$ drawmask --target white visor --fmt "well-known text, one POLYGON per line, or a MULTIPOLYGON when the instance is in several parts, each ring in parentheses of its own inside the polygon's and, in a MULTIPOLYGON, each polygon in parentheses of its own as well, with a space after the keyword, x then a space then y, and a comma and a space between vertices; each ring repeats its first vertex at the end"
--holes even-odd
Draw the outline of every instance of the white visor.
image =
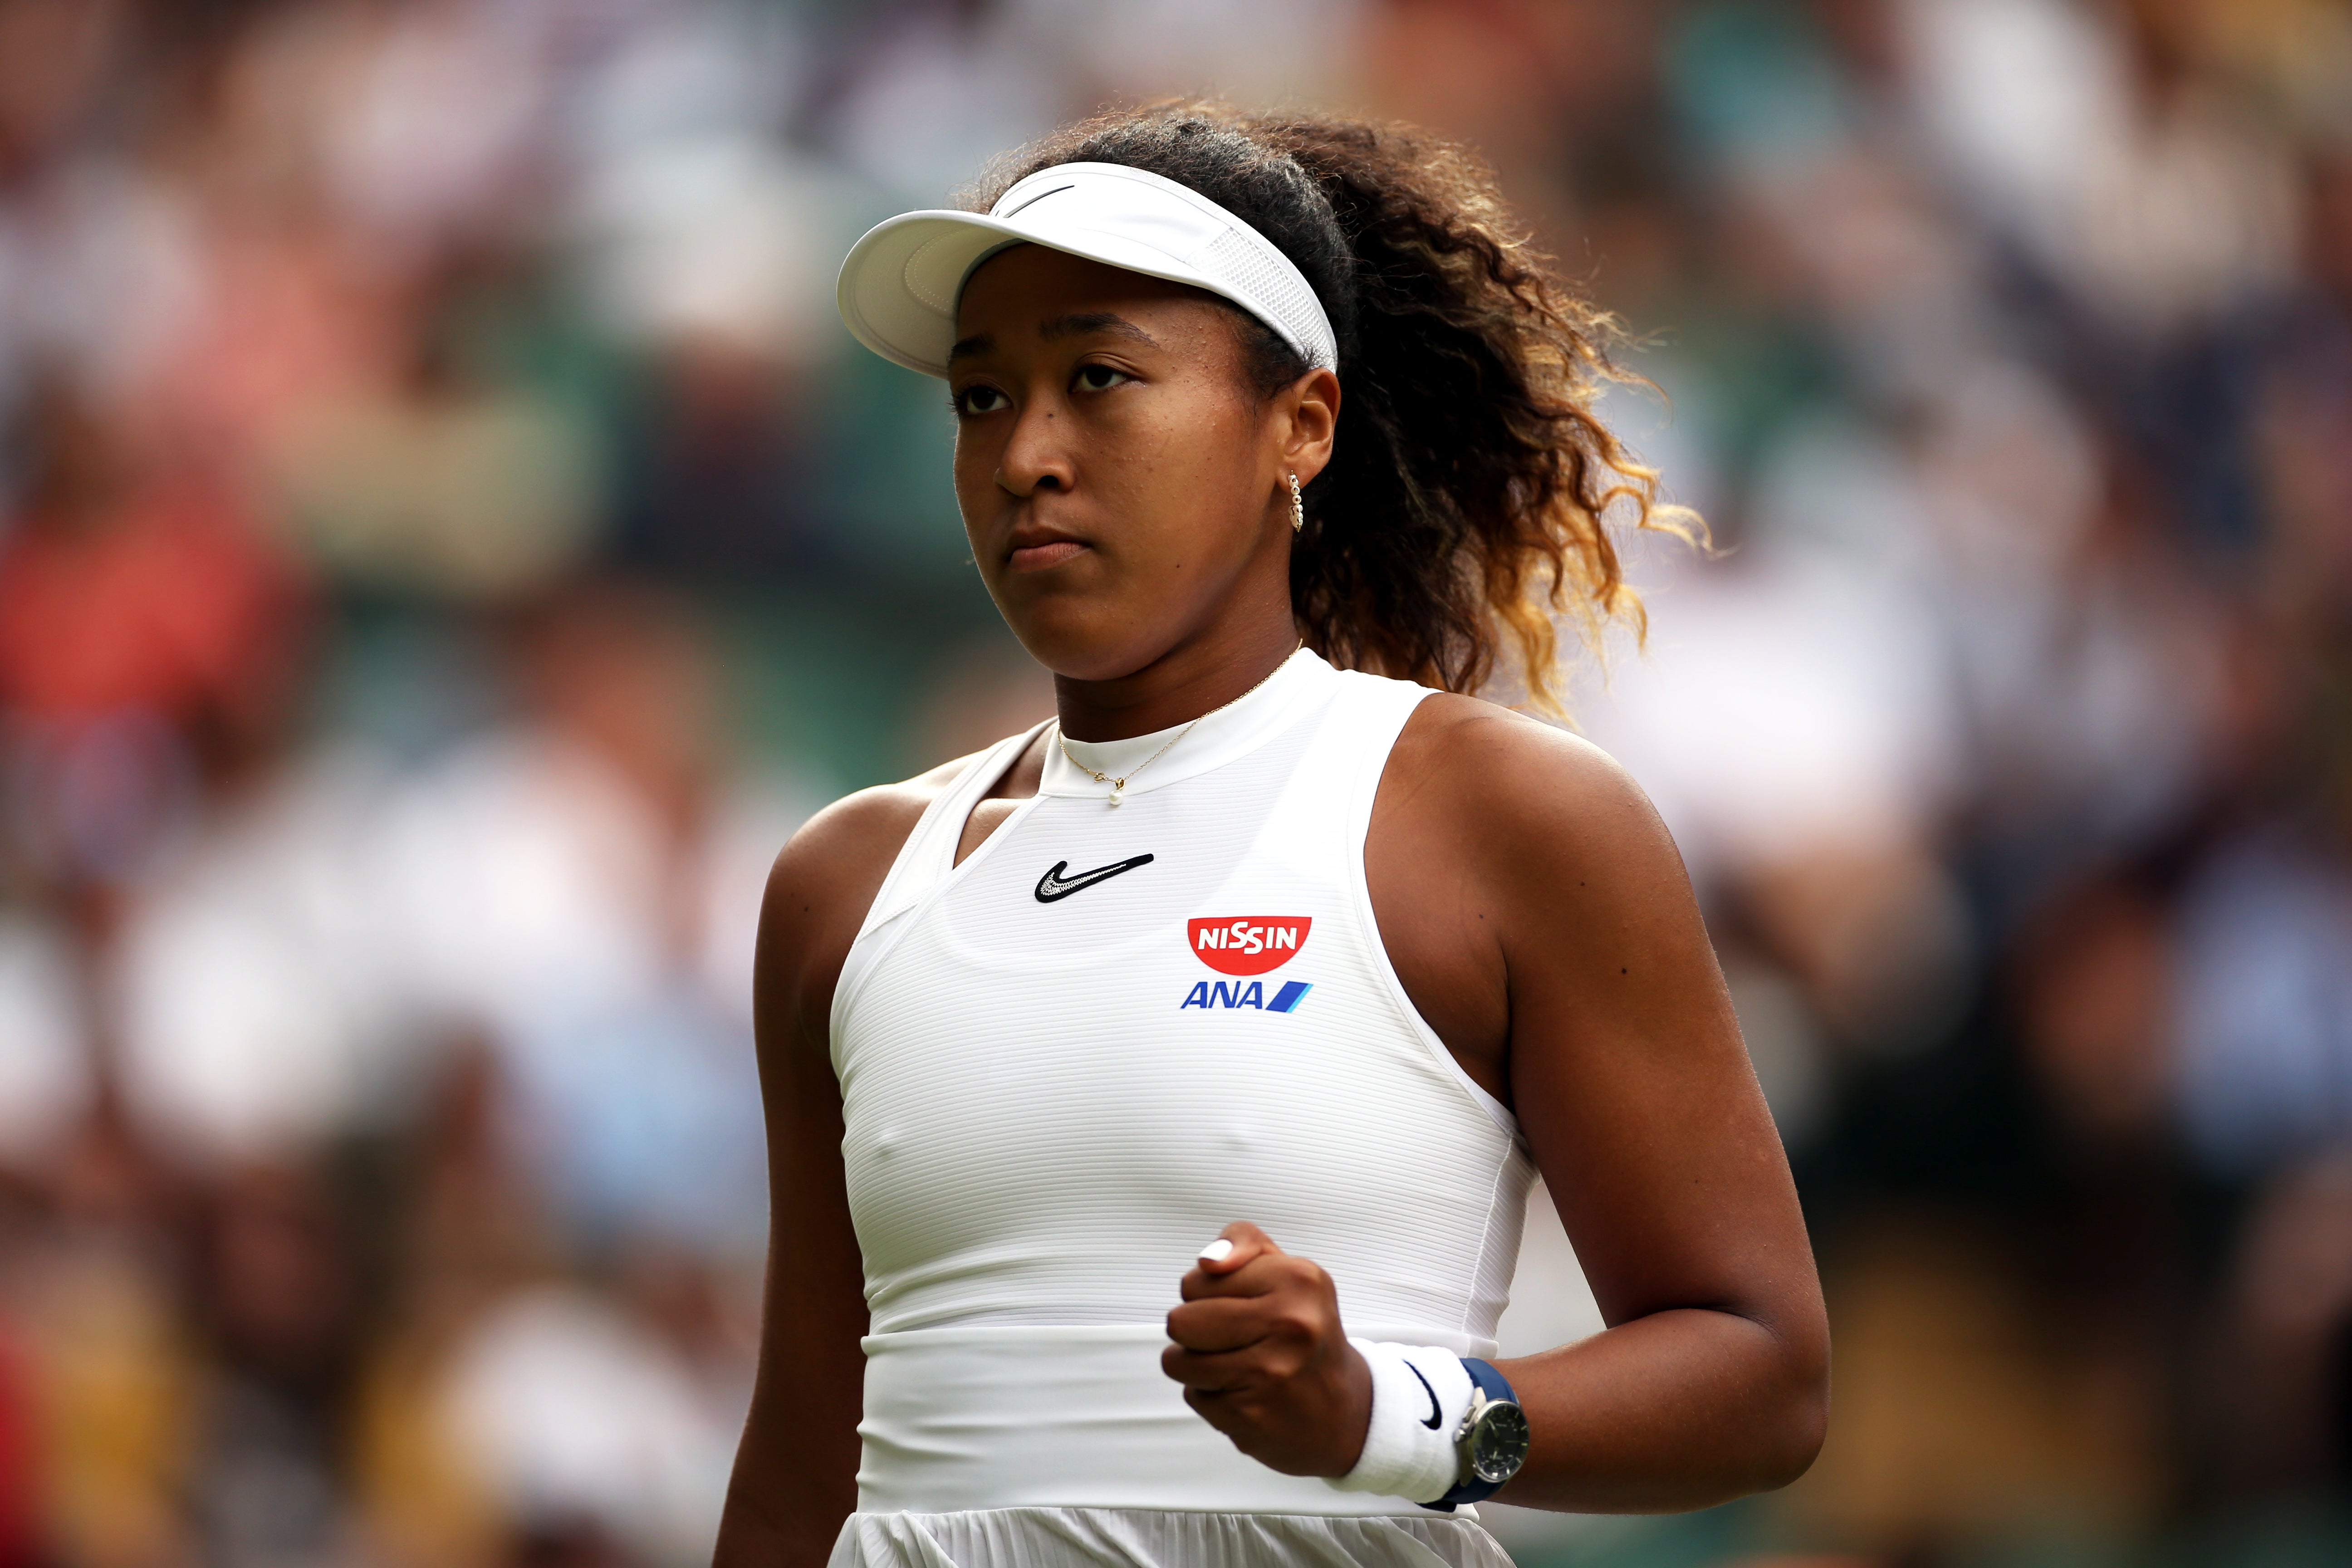
POLYGON ((851 247, 837 281, 838 306, 848 330, 866 346, 894 362, 933 375, 946 375, 961 289, 974 268, 991 255, 1013 244, 1030 242, 1136 272, 1194 286, 1229 300, 1272 328, 1313 367, 1337 369, 1337 344, 1328 316, 1297 268, 1259 232, 1221 206, 1184 186, 1146 171, 1100 163, 1070 163, 1042 170, 1010 187, 987 216, 940 209, 903 214, 874 226, 851 247))

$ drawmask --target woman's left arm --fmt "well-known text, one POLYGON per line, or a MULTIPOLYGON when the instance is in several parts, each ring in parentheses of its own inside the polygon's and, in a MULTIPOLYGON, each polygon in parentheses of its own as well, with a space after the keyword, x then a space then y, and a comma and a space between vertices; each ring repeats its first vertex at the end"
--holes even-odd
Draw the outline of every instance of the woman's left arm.
MULTIPOLYGON (((1696 1509, 1789 1483, 1811 1464, 1826 1427, 1829 1332, 1810 1247, 1786 1159, 1747 1057, 1686 873, 1659 817, 1621 768, 1586 743, 1482 703, 1439 697, 1423 704, 1384 773, 1367 863, 1381 937, 1413 1001, 1475 1079, 1512 1105, 1609 1326, 1590 1340, 1499 1364, 1528 1414, 1531 1451, 1499 1500, 1558 1510, 1647 1512, 1696 1509)), ((1234 1255, 1185 1274, 1166 1362, 1195 1408, 1246 1452, 1288 1473, 1341 1475, 1354 1465, 1370 1408, 1369 1373, 1344 1337, 1330 1281, 1310 1260, 1280 1255, 1254 1228, 1234 1227, 1234 1255)))
POLYGON ((1809 1468, 1823 1438, 1828 1411, 1829 1332, 1813 1258, 1786 1157, 1749 1063, 1687 875, 1664 825, 1633 782, 1603 753, 1576 739, 1501 714, 1458 719, 1445 748, 1465 852, 1461 908, 1491 931, 1509 1009, 1504 1070, 1512 1105, 1609 1327, 1579 1343, 1499 1364, 1529 1415, 1529 1458, 1500 1500, 1549 1509, 1641 1512, 1693 1509, 1788 1484, 1809 1468))

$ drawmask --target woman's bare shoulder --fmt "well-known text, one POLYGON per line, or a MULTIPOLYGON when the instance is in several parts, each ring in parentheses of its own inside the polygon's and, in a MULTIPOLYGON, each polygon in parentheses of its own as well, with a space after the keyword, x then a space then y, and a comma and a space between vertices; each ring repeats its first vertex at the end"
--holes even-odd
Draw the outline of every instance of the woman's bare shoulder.
POLYGON ((789 973, 812 975, 837 969, 892 865, 926 809, 973 763, 977 754, 959 758, 900 782, 868 787, 839 799, 810 817, 782 847, 770 869, 761 912, 759 967, 763 980, 775 982, 789 973))
POLYGON ((812 816, 782 847, 772 868, 768 885, 772 902, 779 889, 809 896, 870 879, 877 889, 925 810, 978 758, 976 753, 946 763, 907 780, 867 787, 835 801, 812 816))
POLYGON ((1627 771, 1602 749, 1562 728, 1479 699, 1441 692, 1421 702, 1398 740, 1388 776, 1405 800, 1444 814, 1470 847, 1486 847, 1529 873, 1609 870, 1639 876, 1682 868, 1671 839, 1645 794, 1627 771))
POLYGON ((1631 775, 1604 751, 1565 728, 1482 699, 1439 691, 1419 703, 1397 742, 1398 752, 1433 778, 1444 778, 1475 797, 1528 799, 1530 792, 1548 799, 1570 798, 1588 805, 1643 799, 1631 775))

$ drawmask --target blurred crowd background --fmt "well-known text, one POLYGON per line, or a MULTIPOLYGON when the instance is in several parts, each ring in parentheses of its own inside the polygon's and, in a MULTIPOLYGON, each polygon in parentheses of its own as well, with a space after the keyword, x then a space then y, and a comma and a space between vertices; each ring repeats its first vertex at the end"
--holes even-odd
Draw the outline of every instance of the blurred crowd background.
MULTIPOLYGON (((1576 717, 1653 792, 1688 858, 1815 1228, 1838 1338, 1833 1434, 1816 1470, 1786 1494, 1678 1521, 1503 1522, 1525 1563, 2285 1564, 2352 1562, 2352 9, 2320 0, 0 0, 0 1566, 688 1564, 707 1554, 753 1356, 765 1199, 747 1014, 751 937, 768 860, 814 805, 971 749, 1045 713, 1051 692, 995 622, 956 527, 938 386, 854 350, 831 312, 833 267, 863 226, 968 180, 985 155, 1105 102, 1195 90, 1411 118, 1482 149, 1539 240, 1636 334, 1627 357, 1670 397, 1612 394, 1612 416, 1715 530, 1716 555, 1633 541, 1653 632, 1583 679, 1576 717)), ((1538 1232, 1516 1332, 1575 1321, 1575 1269, 1538 1232)))

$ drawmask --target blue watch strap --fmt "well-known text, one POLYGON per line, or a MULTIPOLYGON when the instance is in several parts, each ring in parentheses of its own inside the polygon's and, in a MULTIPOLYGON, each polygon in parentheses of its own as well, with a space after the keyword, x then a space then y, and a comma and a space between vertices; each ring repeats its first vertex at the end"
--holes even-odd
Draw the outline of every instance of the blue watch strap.
MULTIPOLYGON (((1487 1400, 1517 1403, 1516 1394, 1507 1381, 1491 1363, 1479 1358, 1461 1357, 1461 1363, 1476 1388, 1485 1394, 1487 1400)), ((1461 1482, 1433 1502, 1422 1505, 1440 1511, 1450 1511, 1458 1504, 1478 1502, 1492 1495, 1505 1483, 1484 1481, 1474 1477, 1461 1482)))

